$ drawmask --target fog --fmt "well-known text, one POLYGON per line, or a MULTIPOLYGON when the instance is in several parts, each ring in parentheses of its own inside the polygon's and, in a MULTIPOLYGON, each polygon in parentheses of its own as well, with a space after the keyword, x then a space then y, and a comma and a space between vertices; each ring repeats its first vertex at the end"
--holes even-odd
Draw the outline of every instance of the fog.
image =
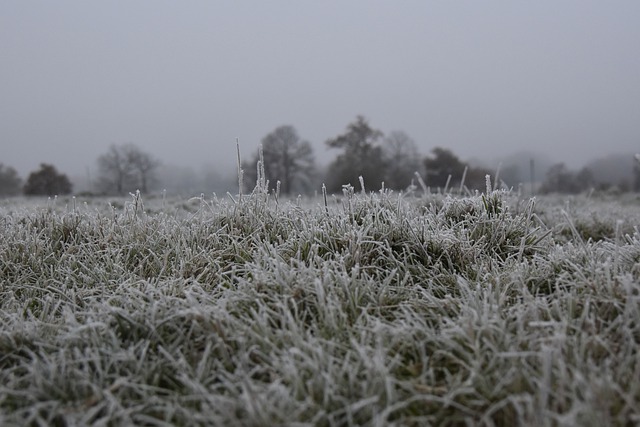
POLYGON ((73 176, 95 169, 96 158, 112 144, 133 143, 156 156, 166 165, 190 166, 199 171, 206 164, 219 171, 231 170, 235 163, 235 138, 248 158, 262 137, 281 124, 293 125, 313 146, 319 161, 327 163, 335 156, 323 143, 338 134, 360 113, 381 131, 402 130, 412 137, 425 155, 436 146, 449 148, 462 158, 489 161, 520 151, 534 151, 576 167, 611 153, 640 152, 640 2, 591 0, 520 2, 490 1, 325 1, 321 2, 123 1, 94 2, 57 0, 53 1, 6 1, 0 3, 0 163, 16 168, 23 176, 44 161, 73 176))

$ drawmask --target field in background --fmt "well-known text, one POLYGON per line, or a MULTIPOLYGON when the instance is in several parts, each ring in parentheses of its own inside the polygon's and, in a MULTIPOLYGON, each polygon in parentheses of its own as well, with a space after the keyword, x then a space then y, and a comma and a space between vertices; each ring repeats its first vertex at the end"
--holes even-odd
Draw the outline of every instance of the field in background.
POLYGON ((352 425, 632 425, 640 422, 640 203, 636 196, 623 199, 590 197, 524 199, 513 193, 496 192, 468 197, 346 193, 338 198, 282 201, 259 191, 241 198, 176 200, 163 198, 24 200, 0 201, 0 425, 8 425, 352 425))

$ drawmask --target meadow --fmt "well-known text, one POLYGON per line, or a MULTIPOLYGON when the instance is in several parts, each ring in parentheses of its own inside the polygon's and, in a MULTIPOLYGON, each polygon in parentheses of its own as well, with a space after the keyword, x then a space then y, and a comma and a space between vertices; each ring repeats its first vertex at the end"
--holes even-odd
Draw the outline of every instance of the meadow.
POLYGON ((460 196, 426 193, 363 192, 348 188, 338 197, 283 200, 258 188, 252 194, 182 200, 160 197, 145 199, 138 194, 126 199, 0 200, 0 425, 295 426, 556 426, 624 426, 640 424, 640 199, 635 195, 622 198, 603 195, 531 198, 502 190, 460 196))

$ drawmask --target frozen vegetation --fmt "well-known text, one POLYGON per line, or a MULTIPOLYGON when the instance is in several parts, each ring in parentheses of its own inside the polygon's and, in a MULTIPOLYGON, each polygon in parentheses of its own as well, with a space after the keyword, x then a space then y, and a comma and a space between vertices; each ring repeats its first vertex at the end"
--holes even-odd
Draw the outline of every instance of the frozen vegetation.
POLYGON ((0 203, 0 425, 95 425, 346 426, 350 425, 621 426, 640 424, 640 201, 590 198, 529 200, 500 190, 466 197, 348 192, 338 198, 283 201, 259 191, 241 198, 205 198, 184 202, 157 200, 66 200, 0 203))

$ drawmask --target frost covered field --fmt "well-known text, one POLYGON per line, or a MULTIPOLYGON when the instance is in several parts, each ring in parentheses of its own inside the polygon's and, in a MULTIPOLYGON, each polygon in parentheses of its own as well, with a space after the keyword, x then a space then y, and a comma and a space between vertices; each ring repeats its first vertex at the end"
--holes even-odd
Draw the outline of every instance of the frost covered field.
POLYGON ((15 201, 0 203, 0 425, 208 425, 241 426, 296 425, 341 426, 348 425, 625 426, 640 422, 640 199, 544 198, 532 201, 499 191, 468 197, 348 193, 338 199, 282 202, 259 191, 242 197, 181 202, 158 199, 99 200, 15 201))

